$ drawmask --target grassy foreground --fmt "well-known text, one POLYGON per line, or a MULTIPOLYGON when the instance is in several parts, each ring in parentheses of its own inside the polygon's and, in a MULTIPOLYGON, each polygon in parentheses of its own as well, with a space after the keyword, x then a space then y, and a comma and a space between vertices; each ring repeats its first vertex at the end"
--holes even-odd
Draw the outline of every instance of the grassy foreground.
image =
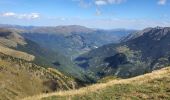
POLYGON ((51 93, 47 94, 43 94, 31 97, 24 98, 23 100, 170 100, 170 68, 168 67, 160 70, 154 71, 151 73, 128 79, 114 80, 110 81, 106 83, 95 84, 91 86, 85 87, 77 90, 73 90, 61 92, 51 93))
POLYGON ((43 93, 65 90, 69 90, 77 87, 77 85, 76 81, 72 78, 64 75, 57 70, 50 68, 52 69, 47 69, 40 66, 34 64, 30 62, 20 59, 5 55, 1 53, 0 54, 0 100, 20 100, 20 98, 23 98, 29 96, 37 95, 43 93))

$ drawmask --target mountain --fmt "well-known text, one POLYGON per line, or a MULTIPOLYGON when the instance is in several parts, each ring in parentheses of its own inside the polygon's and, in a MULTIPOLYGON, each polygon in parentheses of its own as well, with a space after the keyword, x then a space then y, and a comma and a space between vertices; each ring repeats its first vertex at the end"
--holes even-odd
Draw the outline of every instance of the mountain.
POLYGON ((143 74, 169 65, 170 63, 170 46, 169 48, 170 40, 170 28, 168 27, 158 27, 154 28, 148 28, 131 35, 123 39, 121 43, 115 44, 108 44, 93 50, 78 57, 75 60, 79 66, 87 70, 89 70, 93 72, 97 77, 101 78, 108 75, 114 75, 122 78, 126 78, 135 76, 143 74))
POLYGON ((0 34, 1 32, 0 37, 0 41, 1 45, 3 45, 9 47, 16 47, 19 43, 21 45, 25 45, 26 43, 23 37, 18 34, 20 31, 18 30, 12 29, 14 30, 10 30, 6 28, 0 28, 0 34))
POLYGON ((43 27, 38 28, 36 27, 23 34, 23 36, 28 38, 33 41, 43 46, 43 47, 47 47, 47 46, 53 50, 54 52, 56 49, 60 51, 60 53, 61 53, 70 58, 73 59, 79 55, 106 44, 111 43, 115 43, 119 42, 120 38, 121 38, 134 31, 132 30, 104 30, 92 29, 81 26, 78 26, 73 25, 69 26, 61 26, 45 28, 43 27))
POLYGON ((67 36, 71 35, 73 33, 90 33, 94 31, 94 30, 83 26, 75 25, 70 25, 66 26, 62 26, 50 27, 46 26, 48 27, 34 27, 34 26, 31 28, 24 28, 31 33, 35 33, 48 34, 46 33, 51 34, 59 34, 67 36))
POLYGON ((101 100, 110 99, 108 100, 117 99, 170 99, 169 93, 170 69, 168 66, 170 65, 170 27, 162 27, 148 28, 134 33, 124 37, 125 31, 119 30, 105 30, 91 29, 80 26, 69 26, 47 27, 33 27, 11 26, 5 25, 0 30, 0 100, 16 100, 20 99, 27 100, 46 100, 65 99, 76 100, 83 99, 81 100, 97 99, 101 100), (121 38, 118 42, 114 35, 110 35, 115 32, 120 35, 115 35, 121 38), (99 82, 90 86, 88 85, 95 82, 99 82), (83 86, 88 87, 79 88, 83 86), (153 73, 145 74, 149 72, 153 73), (122 79, 124 78, 130 78, 128 79, 122 79))
POLYGON ((0 52, 4 54, 9 55, 13 57, 23 59, 31 62, 36 64, 40 66, 51 68, 55 68, 67 75, 70 75, 77 79, 81 81, 90 81, 87 79, 90 79, 82 69, 78 67, 69 59, 63 55, 56 51, 55 52, 47 48, 44 48, 40 45, 35 42, 30 40, 26 38, 21 35, 23 31, 23 30, 14 29, 2 28, 0 30, 0 52))
POLYGON ((26 43, 23 37, 16 33, 18 32, 15 30, 12 31, 2 28, 0 30, 0 52, 1 52, 7 55, 11 55, 11 56, 23 59, 29 61, 33 61, 35 57, 33 55, 23 52, 12 49, 9 48, 11 47, 16 47, 20 44, 21 45, 25 45, 26 43))
POLYGON ((93 49, 97 48, 106 44, 113 43, 117 43, 123 37, 135 31, 135 30, 116 29, 114 30, 105 30, 88 28, 83 26, 73 25, 64 26, 48 27, 37 27, 31 26, 23 27, 25 26, 0 25, 0 27, 4 27, 9 28, 22 30, 23 31, 21 35, 25 38, 26 38, 35 42, 45 48, 51 49, 51 50, 55 52, 59 52, 64 55, 71 59, 71 60, 80 55, 93 49))
POLYGON ((83 88, 81 88, 77 90, 73 90, 61 92, 57 92, 45 94, 36 95, 31 97, 27 97, 22 100, 68 100, 66 99, 73 100, 169 100, 170 98, 169 91, 170 93, 170 86, 169 88, 170 82, 170 68, 163 68, 165 69, 158 70, 151 73, 128 79, 112 80, 108 82, 104 83, 97 84, 93 85, 83 88))
POLYGON ((72 75, 80 78, 84 80, 85 79, 90 75, 90 77, 95 77, 91 71, 88 71, 85 76, 85 78, 83 74, 85 73, 82 68, 76 67, 74 66, 76 66, 73 62, 74 59, 80 55, 85 53, 89 51, 109 43, 118 43, 120 39, 121 38, 135 31, 136 30, 128 30, 122 29, 108 30, 94 29, 76 25, 63 26, 49 27, 41 27, 27 26, 7 25, 0 25, 0 27, 6 28, 12 30, 18 31, 21 37, 25 39, 24 41, 28 44, 22 45, 20 44, 14 48, 20 51, 26 52, 30 54, 35 56, 35 58, 34 63, 38 64, 42 66, 50 66, 54 67, 58 69, 66 74, 68 73, 72 75))

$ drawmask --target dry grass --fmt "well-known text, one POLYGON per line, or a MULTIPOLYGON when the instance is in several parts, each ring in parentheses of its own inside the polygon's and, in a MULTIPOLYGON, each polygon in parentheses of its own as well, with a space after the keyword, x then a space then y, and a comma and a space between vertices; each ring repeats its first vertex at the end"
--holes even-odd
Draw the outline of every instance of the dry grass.
POLYGON ((62 90, 66 90, 73 89, 73 83, 76 87, 77 86, 75 80, 62 74, 58 71, 54 69, 48 69, 38 66, 34 64, 21 59, 14 58, 0 53, 0 100, 18 100, 21 98, 28 97, 26 96, 31 96, 43 93, 52 92, 62 90))
POLYGON ((106 83, 96 84, 86 87, 76 90, 64 91, 54 93, 44 94, 37 95, 32 97, 28 97, 21 100, 41 100, 43 98, 55 96, 63 97, 65 96, 67 97, 77 95, 82 95, 86 94, 100 90, 104 89, 111 86, 118 84, 138 84, 147 83, 147 82, 152 80, 161 78, 165 77, 170 74, 170 68, 163 68, 163 69, 155 71, 154 71, 151 73, 150 73, 143 75, 128 79, 116 80, 111 81, 106 83))

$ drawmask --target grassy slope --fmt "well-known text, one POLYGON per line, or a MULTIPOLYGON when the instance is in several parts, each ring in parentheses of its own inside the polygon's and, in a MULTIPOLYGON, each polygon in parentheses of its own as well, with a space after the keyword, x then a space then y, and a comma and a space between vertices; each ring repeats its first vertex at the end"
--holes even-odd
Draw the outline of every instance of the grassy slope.
POLYGON ((60 92, 45 94, 40 95, 26 98, 23 100, 112 100, 116 99, 121 100, 137 100, 141 99, 146 100, 146 99, 153 100, 158 100, 162 99, 166 100, 170 99, 170 68, 163 68, 163 69, 155 71, 154 71, 151 73, 128 79, 117 80, 113 80, 109 82, 105 83, 97 84, 79 89, 80 90, 74 90, 62 92, 60 92))
POLYGON ((63 90, 67 90, 75 88, 77 85, 75 81, 71 78, 64 75, 58 71, 54 69, 46 69, 42 67, 36 65, 27 61, 11 57, 12 56, 3 55, 5 54, 0 53, 0 100, 17 100, 20 98, 21 98, 37 94, 45 93, 50 92, 58 91, 63 90))

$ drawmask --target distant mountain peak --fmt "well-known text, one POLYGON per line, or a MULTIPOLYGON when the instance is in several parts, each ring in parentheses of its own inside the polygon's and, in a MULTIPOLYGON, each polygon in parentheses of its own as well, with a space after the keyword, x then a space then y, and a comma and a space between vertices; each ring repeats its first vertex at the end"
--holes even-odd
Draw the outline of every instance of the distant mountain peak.
POLYGON ((130 35, 125 39, 127 40, 117 44, 109 44, 98 48, 78 57, 79 58, 84 59, 81 61, 77 61, 81 68, 83 64, 83 67, 94 72, 97 76, 102 77, 108 75, 113 75, 113 74, 123 78, 135 76, 140 74, 144 74, 145 72, 149 72, 156 69, 159 69, 170 64, 170 27, 156 27, 154 28, 147 28, 145 29, 130 35), (123 53, 123 56, 119 54, 121 53, 119 52, 123 53))
POLYGON ((170 27, 163 27, 165 28, 161 27, 156 27, 149 30, 149 31, 144 33, 143 35, 148 36, 151 38, 149 39, 158 40, 159 40, 166 36, 166 35, 170 34, 170 27))
POLYGON ((170 27, 159 27, 159 26, 152 28, 153 27, 149 27, 135 33, 130 34, 121 41, 124 42, 132 40, 141 36, 148 36, 152 39, 157 40, 159 40, 163 37, 168 34, 170 34, 170 27))

